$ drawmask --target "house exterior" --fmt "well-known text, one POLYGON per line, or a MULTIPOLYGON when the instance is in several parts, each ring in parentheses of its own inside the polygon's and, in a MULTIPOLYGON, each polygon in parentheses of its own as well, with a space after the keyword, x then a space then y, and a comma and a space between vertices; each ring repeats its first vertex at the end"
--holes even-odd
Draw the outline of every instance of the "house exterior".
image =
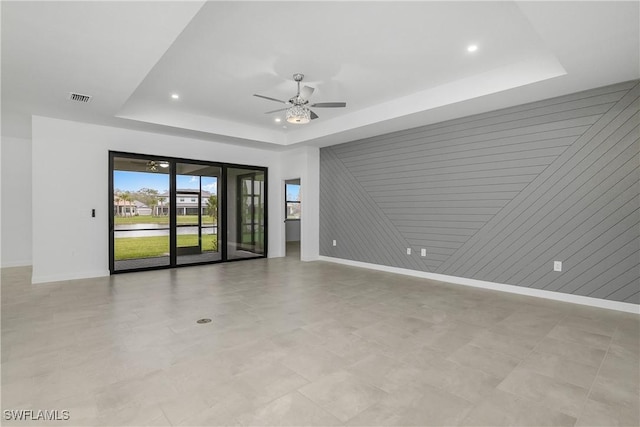
POLYGON ((113 212, 115 216, 136 216, 141 215, 143 216, 152 214, 152 209, 143 203, 137 200, 127 201, 121 199, 117 197, 114 197, 114 212, 113 212))
MULTIPOLYGON (((199 196, 197 190, 179 189, 178 188, 176 196, 176 208, 177 215, 198 215, 198 197, 201 197, 200 208, 200 212, 203 216, 207 214, 208 204, 208 200, 212 193, 202 190, 199 196)), ((158 205, 154 207, 157 215, 168 215, 170 203, 169 196, 169 192, 165 192, 158 196, 158 205)))

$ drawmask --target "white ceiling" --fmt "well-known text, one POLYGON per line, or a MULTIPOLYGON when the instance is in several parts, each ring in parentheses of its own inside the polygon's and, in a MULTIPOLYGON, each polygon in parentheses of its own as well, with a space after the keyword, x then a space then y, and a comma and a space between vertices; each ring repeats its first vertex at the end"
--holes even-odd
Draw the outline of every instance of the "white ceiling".
POLYGON ((2 135, 29 137, 32 114, 237 143, 249 143, 272 148, 301 144, 327 145, 556 96, 640 77, 640 13, 638 1, 620 2, 249 2, 185 1, 177 2, 2 2, 2 135), (256 93, 285 100, 296 94, 292 73, 305 73, 305 83, 315 88, 311 102, 346 101, 346 109, 315 109, 320 118, 304 126, 273 121, 282 114, 263 114, 283 105, 252 96, 256 93), (90 104, 72 103, 66 96, 72 91, 94 96, 90 104), (478 51, 469 54, 466 49, 469 44, 478 44, 478 51), (180 100, 172 100, 171 93, 179 93, 180 100))

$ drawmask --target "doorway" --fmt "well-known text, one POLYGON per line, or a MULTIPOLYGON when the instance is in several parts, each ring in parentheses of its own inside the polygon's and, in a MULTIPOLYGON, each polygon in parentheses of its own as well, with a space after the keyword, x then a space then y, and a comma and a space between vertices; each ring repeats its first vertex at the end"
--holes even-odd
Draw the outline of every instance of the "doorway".
POLYGON ((300 259, 301 231, 301 216, 302 212, 301 191, 301 182, 299 178, 293 179, 285 180, 284 184, 285 196, 285 243, 286 257, 290 257, 300 259))

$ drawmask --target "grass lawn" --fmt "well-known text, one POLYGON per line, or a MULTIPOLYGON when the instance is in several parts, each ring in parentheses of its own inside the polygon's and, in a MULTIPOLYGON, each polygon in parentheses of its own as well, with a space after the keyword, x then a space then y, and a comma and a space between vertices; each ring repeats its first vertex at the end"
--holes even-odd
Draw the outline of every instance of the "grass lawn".
MULTIPOLYGON (((169 224, 169 216, 162 216, 141 215, 137 216, 115 216, 114 221, 115 225, 138 224, 169 224)), ((198 215, 176 215, 177 224, 189 224, 198 225, 198 215)), ((202 224, 213 224, 213 218, 210 216, 202 216, 202 224)))
MULTIPOLYGON (((139 237, 115 238, 115 259, 118 260, 164 256, 168 256, 169 252, 169 236, 155 236, 153 237, 139 237)), ((217 251, 217 235, 202 235, 202 251, 217 251)), ((178 246, 197 246, 198 242, 198 236, 195 234, 191 235, 177 235, 178 246)))

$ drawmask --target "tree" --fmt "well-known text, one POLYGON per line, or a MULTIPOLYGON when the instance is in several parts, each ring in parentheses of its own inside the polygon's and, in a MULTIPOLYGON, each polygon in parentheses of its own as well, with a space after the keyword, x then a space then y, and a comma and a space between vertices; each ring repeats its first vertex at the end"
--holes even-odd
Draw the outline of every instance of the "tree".
POLYGON ((217 225, 218 207, 218 202, 217 195, 210 195, 207 201, 207 211, 206 209, 207 215, 208 215, 212 217, 212 222, 217 225))
POLYGON ((120 216, 120 203, 122 200, 121 195, 121 191, 119 190, 115 190, 114 193, 114 202, 116 206, 115 212, 115 216, 120 216))
MULTIPOLYGON (((122 201, 129 205, 129 216, 133 216, 131 210, 133 198, 130 192, 126 191, 119 196, 122 201)), ((125 212, 125 217, 126 215, 126 210, 125 212)))
POLYGON ((133 194, 135 198, 143 203, 147 206, 152 209, 152 212, 156 212, 154 208, 158 205, 159 198, 159 194, 158 190, 149 188, 142 188, 133 194))

